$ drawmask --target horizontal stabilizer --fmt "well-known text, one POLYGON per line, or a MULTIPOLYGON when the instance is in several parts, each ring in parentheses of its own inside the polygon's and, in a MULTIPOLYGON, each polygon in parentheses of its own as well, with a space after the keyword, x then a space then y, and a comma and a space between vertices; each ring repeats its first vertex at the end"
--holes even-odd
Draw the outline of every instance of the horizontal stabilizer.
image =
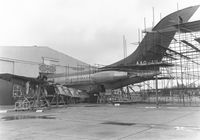
POLYGON ((165 28, 167 28, 174 25, 178 24, 182 24, 187 23, 188 19, 189 20, 199 7, 199 5, 195 6, 193 6, 180 10, 179 10, 163 18, 153 29, 153 31, 156 31, 161 30, 165 28))
POLYGON ((186 33, 191 32, 195 32, 200 31, 200 20, 192 22, 191 22, 179 24, 174 25, 174 26, 178 31, 180 29, 181 32, 186 33))

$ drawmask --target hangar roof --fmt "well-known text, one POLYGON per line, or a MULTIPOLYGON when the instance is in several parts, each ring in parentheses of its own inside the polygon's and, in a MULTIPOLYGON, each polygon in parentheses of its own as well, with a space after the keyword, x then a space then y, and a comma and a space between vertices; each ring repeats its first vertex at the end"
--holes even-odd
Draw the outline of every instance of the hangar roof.
POLYGON ((42 63, 43 61, 43 59, 52 60, 50 61, 55 62, 56 65, 67 66, 67 65, 72 66, 83 65, 87 65, 87 64, 81 61, 63 53, 50 48, 51 47, 35 46, 0 46, 0 58, 6 58, 11 60, 20 61, 27 61, 35 63, 42 63))

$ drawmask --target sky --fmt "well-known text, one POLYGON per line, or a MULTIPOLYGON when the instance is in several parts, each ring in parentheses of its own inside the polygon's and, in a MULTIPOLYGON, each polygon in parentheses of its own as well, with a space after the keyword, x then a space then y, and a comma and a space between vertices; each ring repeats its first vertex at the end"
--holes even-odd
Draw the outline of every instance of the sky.
MULTIPOLYGON (((137 47, 137 45, 132 45, 133 42, 138 42, 138 29, 144 29, 144 17, 146 20, 146 27, 152 27, 153 17, 152 7, 154 7, 155 19, 155 24, 163 17, 179 9, 200 4, 200 0, 0 0, 0 46, 46 46, 66 54, 80 60, 92 65, 96 64, 107 65, 115 62, 123 58, 123 35, 125 35, 127 42, 127 50, 128 54, 132 53, 137 47)), ((191 19, 191 21, 200 19, 200 8, 191 19)))

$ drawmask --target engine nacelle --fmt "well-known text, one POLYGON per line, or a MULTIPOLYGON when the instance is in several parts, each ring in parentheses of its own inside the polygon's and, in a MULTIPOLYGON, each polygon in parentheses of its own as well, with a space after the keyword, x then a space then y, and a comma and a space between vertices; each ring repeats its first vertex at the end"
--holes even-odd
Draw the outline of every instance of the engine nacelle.
POLYGON ((124 79, 128 77, 128 73, 127 72, 113 71, 101 71, 103 72, 98 72, 91 75, 91 79, 95 82, 104 82, 117 80, 122 79, 124 79))

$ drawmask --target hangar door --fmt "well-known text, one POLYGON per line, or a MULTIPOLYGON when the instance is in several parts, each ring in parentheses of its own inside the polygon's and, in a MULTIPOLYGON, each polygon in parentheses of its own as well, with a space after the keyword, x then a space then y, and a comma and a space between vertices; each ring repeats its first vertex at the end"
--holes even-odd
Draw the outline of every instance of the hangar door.
MULTIPOLYGON (((4 80, 0 79, 0 105, 7 105, 14 104, 14 101, 12 97, 12 83, 4 80)), ((7 73, 14 74, 14 62, 12 61, 4 60, 0 59, 0 73, 7 73)))

